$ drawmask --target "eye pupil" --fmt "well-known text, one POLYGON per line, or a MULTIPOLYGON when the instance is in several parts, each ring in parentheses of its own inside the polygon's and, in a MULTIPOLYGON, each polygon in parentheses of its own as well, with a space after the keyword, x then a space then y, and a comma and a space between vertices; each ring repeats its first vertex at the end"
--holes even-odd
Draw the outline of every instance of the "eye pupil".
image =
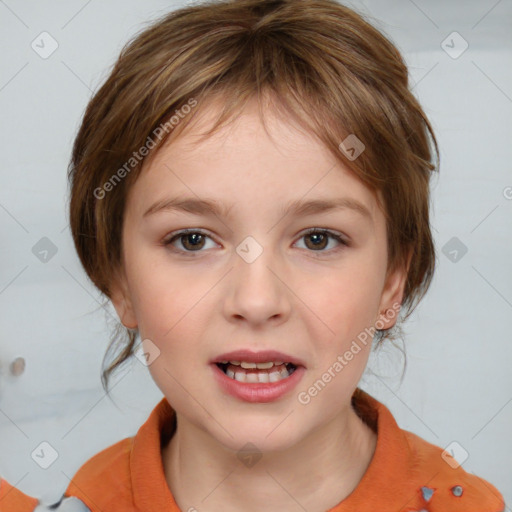
POLYGON ((184 235, 182 238, 184 247, 187 247, 187 243, 191 241, 191 246, 196 248, 200 246, 201 242, 205 243, 204 242, 203 238, 202 240, 203 235, 199 233, 191 233, 184 235))
POLYGON ((313 248, 317 248, 316 249, 325 247, 325 243, 327 240, 326 234, 322 233, 312 233, 306 236, 306 240, 311 239, 313 242, 313 248))

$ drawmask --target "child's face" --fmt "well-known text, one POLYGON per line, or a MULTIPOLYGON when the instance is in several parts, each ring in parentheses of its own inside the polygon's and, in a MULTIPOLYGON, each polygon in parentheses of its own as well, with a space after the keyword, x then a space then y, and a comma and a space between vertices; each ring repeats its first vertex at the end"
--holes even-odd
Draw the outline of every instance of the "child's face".
MULTIPOLYGON (((127 202, 123 234, 124 277, 112 298, 123 324, 139 328, 141 340, 151 340, 147 347, 150 353, 157 347, 161 354, 149 366, 152 376, 177 413, 180 427, 203 433, 236 450, 250 441, 263 451, 291 447, 312 432, 348 414, 351 396, 364 370, 370 350, 370 339, 348 360, 344 355, 358 335, 373 326, 381 313, 401 301, 405 272, 395 272, 386 279, 387 253, 385 218, 370 190, 340 165, 317 139, 273 118, 270 127, 275 142, 269 139, 260 122, 254 104, 238 121, 236 128, 227 127, 197 147, 192 146, 195 126, 159 151, 134 184, 127 202), (254 352, 276 350, 301 361, 305 365, 289 377, 296 383, 268 401, 259 393, 252 399, 236 394, 256 384, 235 384, 235 395, 226 391, 227 378, 215 364, 225 353, 243 349, 254 352), (143 216, 153 203, 179 197, 193 201, 209 199, 228 211, 226 216, 177 210, 162 210, 143 216), (284 208, 293 201, 343 200, 359 203, 368 213, 349 207, 321 212, 283 215, 284 208), (308 228, 329 229, 348 243, 347 247, 333 238, 304 234, 308 228), (171 246, 163 244, 180 230, 191 229, 205 234, 176 237, 171 246), (323 384, 319 393, 307 391, 319 378, 323 384), (339 356, 343 358, 342 370, 332 371, 339 356), (331 378, 321 376, 331 368, 331 378)), ((384 323, 384 329, 393 326, 394 318, 384 323)))

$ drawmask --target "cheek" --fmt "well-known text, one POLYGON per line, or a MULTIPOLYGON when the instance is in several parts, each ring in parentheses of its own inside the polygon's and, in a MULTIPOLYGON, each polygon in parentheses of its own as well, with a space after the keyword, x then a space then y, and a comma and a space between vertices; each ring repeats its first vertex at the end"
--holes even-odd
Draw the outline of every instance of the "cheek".
POLYGON ((137 302, 135 306, 141 335, 152 340, 155 344, 168 352, 172 352, 179 349, 185 342, 190 349, 191 340, 199 338, 204 322, 202 315, 206 314, 202 311, 208 301, 200 300, 205 294, 204 289, 192 288, 183 289, 178 282, 171 286, 150 287, 146 282, 148 286, 138 291, 137 296, 137 302))
POLYGON ((159 293, 157 292, 146 295, 147 301, 140 305, 139 313, 141 320, 140 334, 142 339, 150 339, 159 356, 149 365, 148 369, 155 383, 176 409, 183 410, 190 406, 190 396, 200 396, 204 391, 201 380, 194 377, 200 375, 205 365, 204 359, 201 355, 204 350, 205 331, 207 326, 205 320, 207 312, 205 308, 211 307, 207 300, 199 301, 204 294, 197 290, 185 293, 175 288, 159 293))
POLYGON ((140 250, 127 255, 126 264, 127 272, 129 276, 131 300, 137 320, 141 337, 154 339, 157 344, 166 343, 174 338, 184 324, 190 324, 190 316, 196 306, 209 288, 205 279, 198 279, 196 275, 177 270, 170 265, 163 251, 150 250, 146 251, 140 250))
POLYGON ((204 349, 204 340, 209 337, 208 325, 212 310, 215 306, 213 302, 213 294, 207 294, 214 285, 207 281, 175 273, 170 277, 158 272, 150 272, 147 279, 139 279, 133 294, 135 298, 134 305, 139 325, 140 339, 150 339, 159 353, 159 357, 148 367, 156 383, 165 393, 171 395, 176 387, 173 376, 180 381, 187 379, 205 362, 198 356, 204 349))
POLYGON ((338 344, 345 342, 349 343, 354 338, 363 330, 372 326, 377 316, 380 300, 381 280, 379 263, 374 261, 365 262, 362 258, 350 266, 337 273, 335 277, 325 281, 323 288, 314 293, 309 292, 309 297, 315 300, 314 311, 318 311, 319 316, 331 330, 329 339, 338 344))

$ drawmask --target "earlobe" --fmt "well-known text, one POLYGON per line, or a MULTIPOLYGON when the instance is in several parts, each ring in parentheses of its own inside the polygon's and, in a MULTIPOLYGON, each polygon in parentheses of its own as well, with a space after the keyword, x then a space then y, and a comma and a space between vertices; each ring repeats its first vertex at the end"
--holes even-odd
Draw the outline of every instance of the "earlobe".
POLYGON ((388 274, 382 294, 379 310, 379 316, 375 323, 377 329, 382 330, 389 329, 395 325, 402 302, 410 264, 412 255, 412 251, 410 251, 407 257, 407 261, 405 266, 399 266, 388 274))
POLYGON ((137 328, 137 321, 134 312, 125 278, 124 276, 118 277, 112 285, 111 290, 110 299, 118 315, 121 322, 125 327, 133 329, 137 328))

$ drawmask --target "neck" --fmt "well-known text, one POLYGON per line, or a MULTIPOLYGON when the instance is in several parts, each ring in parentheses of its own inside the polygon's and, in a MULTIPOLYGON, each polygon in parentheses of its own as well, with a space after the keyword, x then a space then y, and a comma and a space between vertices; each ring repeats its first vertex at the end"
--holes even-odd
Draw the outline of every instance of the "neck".
POLYGON ((301 507, 310 512, 324 512, 341 502, 356 488, 370 463, 375 451, 377 436, 357 415, 352 407, 348 406, 330 422, 317 429, 288 450, 265 453, 256 463, 243 465, 233 452, 221 445, 207 433, 178 416, 176 432, 162 452, 164 468, 167 482, 176 502, 181 510, 202 510, 210 512, 223 511, 297 510, 301 507))

